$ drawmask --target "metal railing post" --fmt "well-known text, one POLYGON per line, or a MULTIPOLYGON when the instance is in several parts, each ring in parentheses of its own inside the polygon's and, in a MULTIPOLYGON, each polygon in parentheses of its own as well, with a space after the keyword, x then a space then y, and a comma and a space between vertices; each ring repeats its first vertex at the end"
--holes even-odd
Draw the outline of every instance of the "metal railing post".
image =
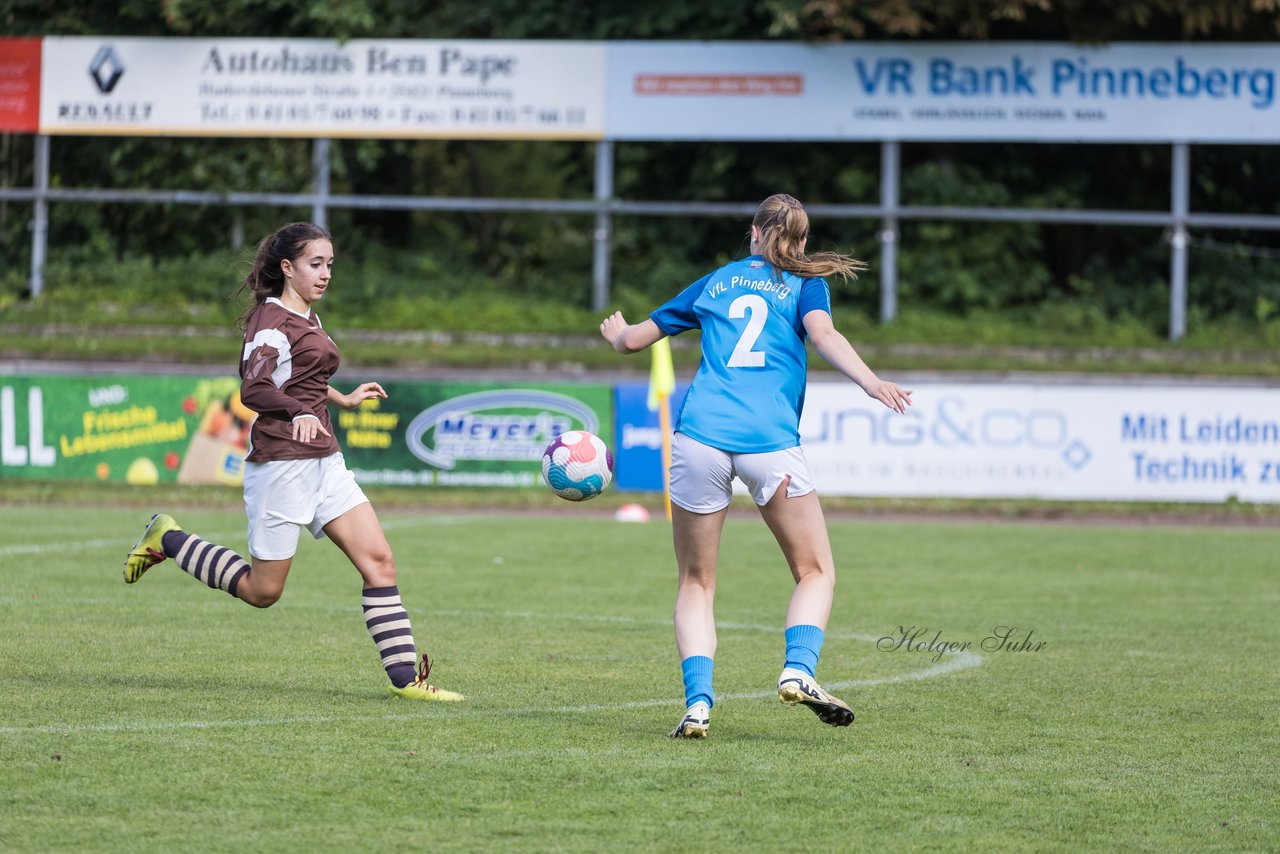
POLYGON ((900 143, 896 141, 886 141, 881 143, 881 207, 883 211, 879 236, 881 255, 879 277, 881 285, 880 321, 888 324, 897 317, 897 261, 900 160, 900 143))
POLYGON ((312 209, 312 222, 323 227, 327 227, 327 210, 330 192, 330 140, 326 138, 315 138, 313 146, 313 179, 314 199, 312 209))
POLYGON ((1174 143, 1172 153, 1172 189, 1171 212, 1173 220, 1170 238, 1171 251, 1169 340, 1178 342, 1186 333, 1188 244, 1187 218, 1189 211, 1189 143, 1174 143))
POLYGON ((603 311, 610 299, 611 214, 604 206, 613 196, 613 170, 614 164, 612 140, 599 140, 596 145, 594 198, 601 205, 596 212, 594 235, 592 277, 592 309, 597 312, 603 311))
POLYGON ((33 180, 34 200, 34 211, 32 223, 32 246, 29 288, 30 294, 33 299, 40 296, 44 287, 44 270, 46 257, 48 224, 48 206, 47 193, 50 181, 50 139, 48 135, 39 134, 34 137, 34 176, 33 180))

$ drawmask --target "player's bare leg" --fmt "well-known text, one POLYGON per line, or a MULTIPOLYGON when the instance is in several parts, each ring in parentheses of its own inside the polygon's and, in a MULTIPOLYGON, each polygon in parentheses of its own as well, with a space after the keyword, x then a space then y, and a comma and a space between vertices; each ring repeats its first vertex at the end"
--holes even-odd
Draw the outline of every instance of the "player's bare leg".
POLYGON ((348 557, 363 579, 362 606, 367 628, 378 650, 395 694, 409 699, 459 701, 463 695, 439 689, 427 681, 430 671, 430 661, 425 652, 415 675, 417 653, 409 617, 402 604, 398 588, 394 555, 371 504, 365 502, 354 507, 325 526, 324 532, 348 557))
POLYGON ((823 689, 816 681, 815 670, 834 596, 835 566, 825 521, 816 491, 796 497, 787 497, 788 477, 760 512, 781 547, 796 584, 788 607, 786 621, 787 659, 778 681, 779 699, 785 703, 806 705, 824 722, 836 726, 846 726, 853 722, 854 714, 846 703, 823 689))
POLYGON ((265 608, 274 604, 281 598, 293 558, 269 560, 253 558, 250 571, 243 576, 236 587, 235 595, 243 601, 255 607, 265 608))
POLYGON ((674 618, 677 648, 681 659, 686 698, 686 712, 677 728, 671 733, 672 737, 701 738, 707 735, 710 709, 713 704, 712 678, 717 642, 714 618, 714 600, 719 543, 728 508, 709 514, 698 514, 673 505, 672 509, 673 539, 679 575, 674 618))
POLYGON ((787 477, 767 504, 759 508, 761 515, 775 537, 786 559, 796 585, 787 610, 786 626, 809 624, 825 630, 833 600, 836 575, 833 555, 823 512, 816 491, 790 499, 786 494, 789 481, 787 477))

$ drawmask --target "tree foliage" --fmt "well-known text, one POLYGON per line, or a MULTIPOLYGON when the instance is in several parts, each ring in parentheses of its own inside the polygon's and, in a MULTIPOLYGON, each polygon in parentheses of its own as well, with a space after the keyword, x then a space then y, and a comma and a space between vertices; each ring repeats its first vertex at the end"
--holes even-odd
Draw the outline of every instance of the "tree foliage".
POLYGON ((1280 33, 1280 0, 1058 0, 950 0, 928 4, 917 0, 768 0, 773 36, 821 40, 901 38, 922 39, 1062 40, 1085 43, 1108 41, 1173 41, 1186 39, 1253 40, 1273 38, 1280 33))

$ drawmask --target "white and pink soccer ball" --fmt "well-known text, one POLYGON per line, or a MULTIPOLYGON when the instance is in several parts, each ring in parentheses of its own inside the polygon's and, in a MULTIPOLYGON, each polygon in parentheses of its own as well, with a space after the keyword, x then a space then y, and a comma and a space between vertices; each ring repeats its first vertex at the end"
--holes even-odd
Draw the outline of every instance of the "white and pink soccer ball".
POLYGON ((567 500, 577 502, 588 500, 602 493, 611 481, 613 474, 613 458, 605 443, 593 433, 581 430, 574 430, 559 434, 544 450, 542 458, 542 479, 554 493, 567 500))

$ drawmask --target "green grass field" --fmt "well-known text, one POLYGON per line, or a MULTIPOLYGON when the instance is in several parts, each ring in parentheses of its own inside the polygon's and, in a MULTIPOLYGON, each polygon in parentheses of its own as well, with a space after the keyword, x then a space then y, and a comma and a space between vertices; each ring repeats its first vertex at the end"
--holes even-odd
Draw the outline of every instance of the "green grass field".
MULTIPOLYGON (((414 704, 391 696, 360 618, 358 577, 332 544, 304 542, 283 600, 268 611, 253 610, 163 564, 132 588, 121 583, 121 562, 148 514, 107 505, 0 507, 0 851, 30 851, 749 850, 1274 850, 1279 845, 1280 651, 1280 531, 1264 529, 832 520, 831 529, 841 575, 819 677, 853 704, 859 719, 847 730, 824 727, 805 709, 782 707, 771 690, 781 663, 781 625, 790 579, 762 522, 736 505, 726 531, 719 585, 718 702, 706 742, 669 741, 682 706, 670 617, 675 578, 666 524, 620 525, 590 506, 559 505, 553 513, 457 514, 444 509, 384 512, 418 639, 433 653, 437 683, 468 695, 465 705, 414 704), (975 647, 965 654, 877 649, 876 639, 914 626, 975 647), (982 651, 978 644, 1001 624, 1033 632, 1039 652, 982 651)), ((240 549, 244 544, 242 513, 204 505, 174 512, 185 526, 240 549)))

